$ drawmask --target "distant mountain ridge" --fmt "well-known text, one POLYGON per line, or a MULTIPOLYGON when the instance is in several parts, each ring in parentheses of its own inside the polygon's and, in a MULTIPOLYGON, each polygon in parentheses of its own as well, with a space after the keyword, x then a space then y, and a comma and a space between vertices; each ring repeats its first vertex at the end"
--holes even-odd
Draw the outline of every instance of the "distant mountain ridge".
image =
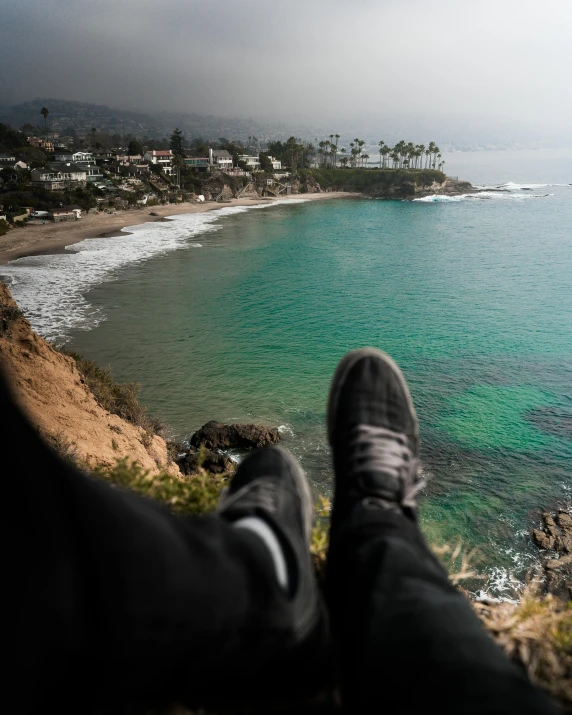
POLYGON ((145 135, 153 139, 168 137, 176 127, 180 128, 187 139, 201 138, 211 140, 223 137, 236 140, 245 140, 251 136, 255 136, 261 141, 278 139, 283 140, 294 134, 306 137, 317 136, 324 131, 304 127, 291 127, 281 123, 264 124, 249 118, 224 118, 215 116, 173 112, 147 113, 117 109, 105 105, 51 98, 37 98, 30 101, 10 106, 0 106, 0 122, 5 123, 17 128, 27 123, 42 126, 44 121, 39 111, 45 106, 49 109, 48 124, 51 131, 61 133, 71 126, 80 134, 90 132, 93 126, 101 133, 141 136, 145 135))

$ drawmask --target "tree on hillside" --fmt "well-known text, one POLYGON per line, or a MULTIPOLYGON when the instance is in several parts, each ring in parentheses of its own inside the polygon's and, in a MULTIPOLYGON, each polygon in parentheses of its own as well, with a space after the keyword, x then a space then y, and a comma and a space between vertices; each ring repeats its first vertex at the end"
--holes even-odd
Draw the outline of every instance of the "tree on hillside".
POLYGON ((182 131, 180 129, 176 128, 173 132, 170 139, 170 148, 173 153, 173 155, 182 158, 184 155, 184 139, 182 131))
POLYGON ((97 131, 97 128, 93 127, 92 127, 90 131, 92 136, 91 145, 93 150, 95 147, 95 135, 97 131))
POLYGON ((136 139, 130 139, 128 146, 128 153, 130 156, 139 155, 143 155, 143 149, 141 143, 136 139))
POLYGON ((27 140, 25 135, 20 132, 13 129, 8 125, 2 124, 0 122, 0 148, 11 150, 21 147, 27 147, 27 140))
POLYGON ((44 128, 45 138, 47 141, 47 118, 49 114, 49 110, 45 107, 42 107, 40 114, 43 116, 44 120, 44 128))
POLYGON ((20 131, 27 136, 37 136, 40 132, 38 127, 29 123, 25 123, 20 127, 20 131))
POLYGON ((259 157, 261 168, 264 172, 271 173, 273 172, 272 164, 269 159, 267 154, 260 152, 259 157))

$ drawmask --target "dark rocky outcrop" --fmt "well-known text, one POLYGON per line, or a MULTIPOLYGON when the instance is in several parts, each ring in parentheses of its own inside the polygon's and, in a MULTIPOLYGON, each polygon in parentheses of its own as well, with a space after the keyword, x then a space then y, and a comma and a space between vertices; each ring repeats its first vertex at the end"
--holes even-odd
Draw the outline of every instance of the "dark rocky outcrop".
POLYGON ((236 464, 231 458, 226 455, 203 448, 202 450, 189 450, 175 460, 182 473, 188 475, 197 473, 201 469, 214 474, 230 473, 234 471, 236 464))
POLYGON ((192 447, 189 450, 183 443, 171 441, 167 443, 168 452, 171 458, 177 465, 182 473, 186 475, 190 475, 198 473, 201 469, 213 474, 232 473, 236 467, 236 463, 227 455, 207 449, 203 447, 196 449, 192 447))
POLYGON ((191 438, 191 446, 198 448, 202 446, 210 450, 235 448, 245 450, 269 446, 279 442, 280 436, 277 428, 251 424, 225 424, 212 420, 201 427, 191 438))
POLYGON ((535 544, 545 552, 541 554, 545 585, 546 591, 565 599, 572 599, 572 516, 567 512, 561 511, 556 514, 542 513, 542 528, 532 530, 532 537, 535 544))

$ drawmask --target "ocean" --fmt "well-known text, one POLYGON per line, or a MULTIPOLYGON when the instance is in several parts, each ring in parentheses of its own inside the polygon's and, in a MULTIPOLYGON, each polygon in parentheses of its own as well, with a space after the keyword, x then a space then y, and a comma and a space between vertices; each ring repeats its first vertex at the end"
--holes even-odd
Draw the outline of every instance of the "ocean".
POLYGON ((142 401, 165 420, 173 437, 184 439, 207 420, 263 422, 279 426, 285 444, 299 457, 317 492, 331 495, 332 473, 324 423, 328 384, 339 357, 354 347, 373 345, 388 351, 402 366, 420 416, 423 466, 430 480, 421 498, 421 526, 434 544, 463 542, 466 548, 477 547, 483 579, 475 590, 502 598, 514 598, 538 555, 528 536, 542 509, 570 503, 572 495, 572 152, 529 151, 446 154, 446 171, 487 189, 477 196, 428 198, 411 202, 345 199, 309 202, 302 200, 175 217, 172 221, 135 226, 121 238, 89 239, 73 246, 74 254, 23 258, 1 269, 20 305, 39 333, 112 368, 117 379, 142 383, 142 401))

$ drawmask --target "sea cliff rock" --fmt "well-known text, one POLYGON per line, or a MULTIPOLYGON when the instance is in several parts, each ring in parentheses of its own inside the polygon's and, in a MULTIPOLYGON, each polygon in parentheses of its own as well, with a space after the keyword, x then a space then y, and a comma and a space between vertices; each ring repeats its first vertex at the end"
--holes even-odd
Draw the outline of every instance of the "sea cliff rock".
POLYGON ((565 599, 572 599, 572 517, 566 510, 553 514, 545 511, 542 515, 542 528, 532 530, 532 539, 542 551, 541 556, 545 588, 548 592, 565 599))
POLYGON ((213 420, 202 426, 191 438, 191 446, 197 448, 203 446, 210 450, 235 448, 240 449, 250 449, 268 446, 278 443, 280 439, 279 431, 275 428, 251 424, 231 424, 227 425, 213 420))

